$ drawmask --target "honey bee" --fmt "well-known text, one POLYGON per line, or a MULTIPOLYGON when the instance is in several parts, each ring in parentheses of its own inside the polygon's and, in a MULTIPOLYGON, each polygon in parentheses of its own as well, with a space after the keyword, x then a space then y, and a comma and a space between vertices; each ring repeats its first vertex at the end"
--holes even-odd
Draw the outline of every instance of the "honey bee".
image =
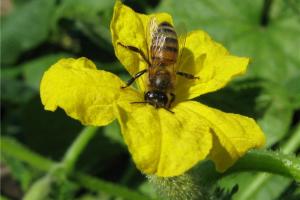
MULTIPOLYGON (((146 41, 150 41, 150 49, 148 46, 148 56, 146 56, 142 50, 136 47, 123 45, 121 42, 117 44, 140 55, 144 61, 148 64, 148 68, 141 71, 135 74, 127 83, 123 88, 130 86, 135 80, 144 74, 148 72, 147 86, 147 90, 144 95, 144 102, 131 102, 134 103, 147 103, 152 105, 156 108, 163 108, 173 113, 170 109, 172 104, 174 101, 176 96, 173 92, 175 87, 176 81, 176 75, 182 76, 188 79, 199 79, 191 74, 175 70, 180 57, 179 54, 179 40, 176 32, 174 28, 170 23, 166 22, 157 23, 157 21, 155 18, 151 18, 147 29, 149 33, 147 35, 146 41)), ((183 49, 184 43, 181 47, 181 54, 183 49)))

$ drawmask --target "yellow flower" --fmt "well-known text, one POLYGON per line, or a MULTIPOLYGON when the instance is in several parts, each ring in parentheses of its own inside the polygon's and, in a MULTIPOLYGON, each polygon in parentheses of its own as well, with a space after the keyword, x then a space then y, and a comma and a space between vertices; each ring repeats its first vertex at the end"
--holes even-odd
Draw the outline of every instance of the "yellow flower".
MULTIPOLYGON (((131 104, 131 102, 143 101, 143 93, 146 89, 145 81, 147 77, 143 76, 137 80, 140 90, 138 91, 133 88, 119 89, 126 84, 114 74, 96 69, 95 64, 86 58, 74 59, 70 58, 60 60, 55 64, 44 74, 40 88, 42 102, 46 110, 54 111, 58 107, 62 108, 69 116, 80 121, 85 125, 102 126, 109 124, 114 120, 118 119, 124 139, 137 166, 143 173, 166 177, 180 175, 188 170, 200 161, 207 158, 213 160, 218 171, 223 172, 250 149, 263 146, 265 142, 264 134, 253 119, 235 114, 225 113, 209 107, 195 101, 189 100, 203 94, 217 90, 223 87, 235 76, 245 73, 249 60, 245 58, 233 56, 221 45, 213 41, 206 32, 198 30, 191 32, 187 35, 185 47, 187 54, 183 52, 181 70, 198 76, 200 80, 189 80, 178 77, 175 89, 176 101, 171 108, 174 114, 162 109, 157 109, 150 105, 144 104, 131 104)), ((145 15, 137 13, 117 0, 114 10, 113 18, 111 24, 112 40, 116 56, 132 76, 143 69, 147 68, 147 64, 135 53, 117 44, 119 42, 139 48, 145 52, 147 47, 145 34, 147 25, 152 15, 145 15)), ((158 20, 172 23, 172 17, 166 13, 154 14, 158 20)))

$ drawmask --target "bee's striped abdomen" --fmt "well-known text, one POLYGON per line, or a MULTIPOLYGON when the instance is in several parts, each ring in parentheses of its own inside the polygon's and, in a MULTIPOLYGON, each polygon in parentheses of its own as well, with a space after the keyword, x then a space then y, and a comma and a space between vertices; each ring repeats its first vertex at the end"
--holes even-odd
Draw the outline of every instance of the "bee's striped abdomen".
POLYGON ((152 64, 156 66, 167 66, 176 63, 178 54, 178 42, 177 35, 172 25, 167 22, 161 22, 163 23, 159 24, 156 31, 153 35, 151 46, 151 56, 152 64))

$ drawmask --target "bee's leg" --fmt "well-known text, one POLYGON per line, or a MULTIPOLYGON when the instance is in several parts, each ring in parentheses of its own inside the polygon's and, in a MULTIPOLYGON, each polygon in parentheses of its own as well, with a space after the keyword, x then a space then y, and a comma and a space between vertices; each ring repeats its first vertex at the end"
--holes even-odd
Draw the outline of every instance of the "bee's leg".
POLYGON ((131 78, 126 84, 126 86, 122 86, 121 88, 125 88, 129 86, 138 78, 146 72, 147 72, 147 69, 145 69, 135 74, 134 77, 131 78))
POLYGON ((149 60, 147 58, 142 50, 136 47, 132 46, 128 46, 121 44, 123 43, 118 42, 117 44, 121 46, 137 53, 141 55, 143 59, 147 62, 148 65, 151 65, 149 60))
POLYGON ((194 75, 187 73, 179 71, 177 71, 176 74, 184 77, 188 79, 199 79, 199 77, 195 77, 194 75))
POLYGON ((170 108, 175 99, 176 95, 174 93, 170 93, 171 97, 170 101, 168 105, 168 108, 170 108))

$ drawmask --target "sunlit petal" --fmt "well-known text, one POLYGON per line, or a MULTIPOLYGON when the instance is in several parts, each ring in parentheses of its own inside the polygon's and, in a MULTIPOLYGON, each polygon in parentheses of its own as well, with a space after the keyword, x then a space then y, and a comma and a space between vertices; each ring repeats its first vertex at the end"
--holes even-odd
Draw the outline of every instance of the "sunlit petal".
POLYGON ((100 70, 97 70, 95 64, 86 58, 73 59, 72 57, 67 59, 62 59, 50 67, 43 76, 40 87, 41 100, 46 110, 54 111, 59 107, 65 110, 69 116, 80 121, 86 125, 94 125, 100 126, 108 124, 115 119, 114 105, 118 100, 121 95, 123 100, 135 94, 131 89, 121 90, 120 87, 123 83, 118 77, 111 73, 100 70))
POLYGON ((166 177, 180 175, 195 165, 199 161, 205 159, 207 155, 208 155, 212 145, 212 137, 208 125, 203 117, 193 110, 194 108, 184 103, 180 103, 172 110, 176 113, 171 113, 163 109, 156 109, 152 106, 148 105, 141 105, 133 104, 133 108, 132 112, 127 112, 123 105, 119 103, 119 114, 118 118, 122 129, 122 133, 134 160, 138 168, 143 172, 147 174, 155 174, 158 176, 166 177))
POLYGON ((176 88, 176 93, 178 97, 178 101, 187 99, 191 99, 205 93, 212 92, 217 90, 223 87, 234 77, 242 74, 246 71, 249 60, 248 58, 234 56, 229 54, 229 52, 220 44, 212 40, 208 34, 202 31, 198 30, 199 31, 194 31, 188 34, 184 51, 182 57, 181 66, 179 66, 180 70, 194 75, 200 78, 197 80, 189 80, 185 78, 178 76, 176 88))
POLYGON ((199 103, 191 101, 187 102, 187 106, 193 107, 202 117, 206 119, 209 124, 211 131, 213 135, 213 146, 211 150, 210 157, 216 165, 217 170, 222 172, 224 171, 234 164, 234 162, 244 155, 250 149, 262 147, 265 143, 265 136, 260 128, 253 119, 243 116, 237 114, 225 113, 216 109, 214 109, 199 103))

